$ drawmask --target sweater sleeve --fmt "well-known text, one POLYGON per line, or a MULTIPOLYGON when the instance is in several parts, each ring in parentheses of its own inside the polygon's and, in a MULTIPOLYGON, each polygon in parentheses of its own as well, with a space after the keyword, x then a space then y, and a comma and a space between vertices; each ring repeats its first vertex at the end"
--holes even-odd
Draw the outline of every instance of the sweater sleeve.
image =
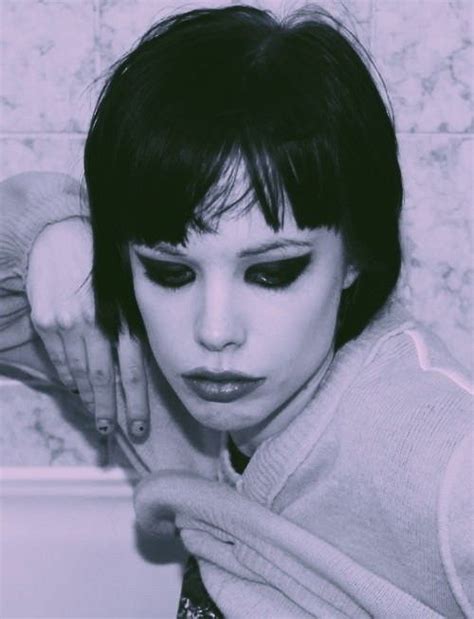
POLYGON ((439 526, 440 548, 444 567, 454 596, 465 616, 470 619, 474 618, 474 432, 470 432, 458 446, 452 456, 445 472, 439 499, 439 526))
POLYGON ((48 225, 73 217, 88 217, 88 208, 79 182, 68 176, 56 173, 29 172, 13 176, 0 183, 0 353, 3 361, 13 360, 26 365, 31 361, 32 348, 28 344, 38 339, 29 317, 29 307, 25 291, 25 280, 29 254, 32 246, 39 233, 48 225))
POLYGON ((287 518, 223 483, 201 478, 195 473, 167 469, 149 476, 136 487, 134 504, 137 521, 140 527, 152 534, 160 535, 162 525, 174 520, 186 549, 198 559, 203 582, 211 597, 226 617, 308 617, 406 618, 440 619, 441 615, 420 600, 382 576, 361 565, 338 548, 287 518))

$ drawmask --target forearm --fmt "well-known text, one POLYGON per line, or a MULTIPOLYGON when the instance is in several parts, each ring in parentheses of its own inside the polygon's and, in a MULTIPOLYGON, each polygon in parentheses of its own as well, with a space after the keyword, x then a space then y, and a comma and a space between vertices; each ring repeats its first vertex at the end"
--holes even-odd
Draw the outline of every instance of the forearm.
POLYGON ((49 225, 73 217, 89 217, 86 199, 81 199, 80 183, 74 179, 63 174, 31 172, 13 176, 0 183, 0 351, 10 350, 32 339, 34 333, 29 318, 29 307, 25 292, 25 280, 29 254, 35 240, 42 230, 49 225))
POLYGON ((81 199, 81 187, 78 181, 64 174, 30 172, 11 177, 0 183, 0 264, 1 282, 18 276, 24 279, 29 251, 38 234, 49 224, 72 217, 89 217, 86 199, 81 199))

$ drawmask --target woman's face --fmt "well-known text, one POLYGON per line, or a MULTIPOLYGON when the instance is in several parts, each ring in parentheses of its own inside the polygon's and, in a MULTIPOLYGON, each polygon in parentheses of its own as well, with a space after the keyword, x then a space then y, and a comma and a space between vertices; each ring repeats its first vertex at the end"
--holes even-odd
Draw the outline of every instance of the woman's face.
POLYGON ((191 233, 186 246, 159 245, 153 249, 136 245, 129 247, 135 292, 153 353, 164 375, 193 417, 207 427, 219 430, 236 431, 257 426, 261 427, 283 403, 291 400, 308 380, 320 370, 332 355, 337 312, 342 289, 353 282, 356 274, 346 264, 341 236, 327 229, 299 230, 293 218, 287 217, 283 229, 276 233, 266 224, 259 210, 255 208, 246 214, 233 219, 227 215, 222 218, 216 233, 191 233), (220 375, 224 372, 244 374, 244 378, 220 375))

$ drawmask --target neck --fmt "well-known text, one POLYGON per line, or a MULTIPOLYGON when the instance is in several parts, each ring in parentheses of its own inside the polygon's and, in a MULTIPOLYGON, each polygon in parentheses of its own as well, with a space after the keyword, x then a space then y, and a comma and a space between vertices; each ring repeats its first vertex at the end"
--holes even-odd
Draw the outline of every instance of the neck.
POLYGON ((331 348, 325 359, 314 374, 286 401, 258 425, 240 430, 233 431, 230 433, 234 443, 241 452, 250 458, 261 443, 267 439, 280 433, 304 410, 313 397, 328 369, 334 356, 334 350, 331 348))

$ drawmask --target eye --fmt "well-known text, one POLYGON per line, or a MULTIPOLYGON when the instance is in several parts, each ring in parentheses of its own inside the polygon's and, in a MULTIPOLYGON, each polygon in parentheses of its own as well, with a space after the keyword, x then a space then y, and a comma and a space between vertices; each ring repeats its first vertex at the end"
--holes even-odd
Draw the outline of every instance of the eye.
POLYGON ((304 272, 311 261, 311 252, 304 255, 292 258, 266 263, 260 263, 249 268, 245 274, 245 281, 265 288, 274 289, 283 289, 288 287, 299 278, 300 275, 304 272))
POLYGON ((145 269, 145 274, 148 279, 153 282, 164 288, 176 290, 194 281, 195 277, 194 271, 185 265, 178 263, 174 263, 152 259, 139 255, 139 259, 145 269))

